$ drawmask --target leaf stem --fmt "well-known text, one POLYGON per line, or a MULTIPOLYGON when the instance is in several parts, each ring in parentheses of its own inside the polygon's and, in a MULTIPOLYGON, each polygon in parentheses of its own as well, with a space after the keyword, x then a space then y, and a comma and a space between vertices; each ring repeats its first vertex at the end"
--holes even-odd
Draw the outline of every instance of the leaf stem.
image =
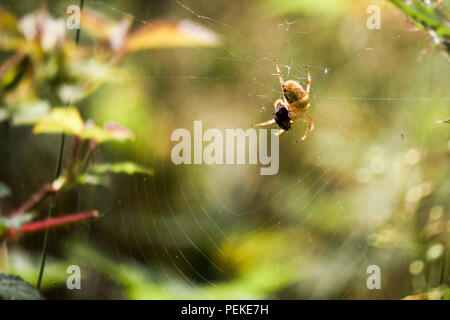
MULTIPOLYGON (((39 274, 36 287, 39 291, 41 284, 42 278, 45 266, 49 230, 50 229, 46 228, 43 242, 43 246, 42 250, 39 274)), ((61 173, 62 159, 64 151, 65 139, 65 134, 63 133, 61 137, 61 142, 60 147, 55 176, 55 179, 57 179, 61 173)), ((55 205, 56 196, 57 195, 53 194, 50 204, 48 215, 49 220, 52 217, 55 205)), ((75 43, 76 47, 78 45, 80 36, 81 28, 81 20, 80 23, 80 27, 76 30, 75 43)), ((83 10, 84 0, 80 0, 80 12, 83 10)))
MULTIPOLYGON (((39 273, 38 279, 36 287, 39 291, 41 283, 46 260, 47 246, 48 241, 49 229, 46 227, 45 231, 41 256, 40 268, 39 273)), ((63 132, 61 139, 61 141, 55 176, 56 180, 59 176, 61 171, 62 163, 62 158, 64 150, 65 140, 65 135, 63 132)), ((48 214, 48 219, 51 219, 55 207, 56 193, 51 198, 48 214)))
POLYGON ((86 170, 93 153, 97 145, 97 142, 94 140, 90 140, 89 143, 88 149, 86 153, 86 155, 83 161, 81 172, 83 172, 86 170))
POLYGON ((74 144, 73 148, 72 155, 69 166, 67 176, 68 180, 69 179, 72 177, 73 171, 75 166, 79 148, 80 148, 81 141, 80 137, 76 136, 74 136, 74 144))
POLYGON ((33 207, 38 203, 47 195, 56 191, 52 184, 45 184, 24 203, 18 208, 12 212, 10 216, 14 217, 22 215, 27 211, 33 207))

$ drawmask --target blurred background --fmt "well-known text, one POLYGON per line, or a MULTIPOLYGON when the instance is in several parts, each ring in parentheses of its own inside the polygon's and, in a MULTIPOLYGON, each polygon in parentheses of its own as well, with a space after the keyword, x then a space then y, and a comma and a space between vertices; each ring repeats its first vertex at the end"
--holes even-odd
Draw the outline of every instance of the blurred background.
MULTIPOLYGON (((130 128, 136 135, 135 142, 106 144, 95 150, 93 162, 131 160, 154 169, 154 175, 115 175, 108 187, 83 185, 57 195, 55 214, 97 209, 101 216, 98 220, 50 231, 48 258, 42 285, 43 295, 50 299, 397 299, 425 293, 438 298, 448 296, 450 276, 449 232, 450 178, 449 171, 450 133, 448 124, 435 122, 449 117, 449 60, 438 48, 431 49, 432 39, 389 2, 380 0, 360 1, 313 0, 209 1, 199 0, 84 1, 84 10, 100 15, 112 25, 128 20, 133 31, 155 21, 182 21, 203 38, 203 43, 188 42, 181 45, 163 45, 169 35, 164 34, 156 45, 128 54, 107 78, 90 93, 75 103, 84 119, 94 119, 99 125, 111 120, 130 128), (305 64, 312 74, 311 112, 316 128, 305 141, 293 146, 292 141, 301 137, 306 127, 301 123, 280 137, 280 167, 277 175, 261 176, 257 165, 174 165, 170 159, 172 131, 179 127, 193 131, 193 120, 203 120, 203 128, 249 128, 252 124, 272 119, 273 102, 282 96, 272 61, 276 59, 285 77, 306 84, 305 64), (67 290, 67 267, 73 264, 81 267, 82 290, 67 290), (381 267, 381 290, 369 290, 366 285, 368 265, 381 267), (366 8, 372 4, 380 7, 381 29, 368 29, 366 8)), ((33 135, 31 126, 12 126, 5 120, 0 123, 0 181, 9 187, 12 195, 0 201, 0 213, 4 215, 15 208, 43 184, 53 179, 60 141, 59 135, 33 135)), ((11 271, 35 285, 37 278, 43 233, 7 242, 11 271)), ((66 8, 78 1, 2 1, 1 7, 19 19, 44 7, 54 19, 67 19, 66 8)), ((82 22, 79 48, 88 51, 93 60, 105 60, 105 47, 82 22)), ((58 77, 38 82, 34 90, 53 107, 63 104, 54 92, 58 77)), ((47 212, 48 200, 35 209, 42 218, 47 212)), ((63 160, 66 165, 73 141, 69 138, 63 160)), ((67 42, 73 44, 76 30, 67 30, 67 42)), ((12 54, 3 46, 0 63, 12 54)), ((43 69, 47 71, 52 64, 45 60, 43 69)), ((95 66, 87 69, 101 74, 95 66)))

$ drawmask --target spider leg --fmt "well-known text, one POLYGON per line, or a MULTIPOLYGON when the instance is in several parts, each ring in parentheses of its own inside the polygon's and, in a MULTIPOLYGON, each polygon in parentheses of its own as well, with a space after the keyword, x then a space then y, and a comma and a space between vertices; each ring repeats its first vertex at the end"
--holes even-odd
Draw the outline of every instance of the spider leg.
POLYGON ((298 117, 298 120, 302 121, 308 124, 308 127, 303 137, 293 142, 295 144, 301 141, 304 141, 309 134, 314 130, 314 124, 312 116, 308 114, 304 114, 303 117, 298 117))
POLYGON ((285 131, 284 129, 280 129, 278 132, 274 133, 274 135, 279 136, 285 131))
POLYGON ((280 85, 283 91, 283 85, 284 83, 283 76, 276 61, 274 59, 274 63, 277 71, 277 75, 279 79, 280 83, 280 85))
POLYGON ((269 120, 269 121, 257 124, 254 124, 252 125, 253 127, 258 126, 265 126, 275 123, 275 120, 273 119, 271 120, 269 120))

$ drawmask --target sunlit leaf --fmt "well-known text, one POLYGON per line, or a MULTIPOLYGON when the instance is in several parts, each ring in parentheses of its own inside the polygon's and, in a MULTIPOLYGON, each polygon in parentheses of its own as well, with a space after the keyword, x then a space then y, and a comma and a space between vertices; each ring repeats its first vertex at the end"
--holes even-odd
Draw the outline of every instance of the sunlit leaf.
POLYGON ((111 138, 108 132, 94 123, 90 121, 87 121, 84 129, 81 136, 84 139, 90 139, 94 140, 98 143, 102 143, 102 142, 110 140, 111 138))
POLYGON ((91 121, 87 121, 84 129, 82 135, 82 139, 90 139, 94 140, 98 143, 101 143, 109 141, 123 141, 130 140, 134 139, 134 135, 132 131, 118 124, 111 122, 106 123, 103 128, 96 125, 91 121))
POLYGON ((43 299, 40 293, 30 284, 26 282, 19 277, 14 275, 0 274, 0 295, 3 299, 14 300, 39 300, 43 299))
POLYGON ((17 107, 12 117, 12 125, 23 125, 36 123, 40 119, 46 115, 50 112, 51 108, 48 102, 41 100, 35 101, 21 104, 17 107))
POLYGON ((153 175, 153 170, 137 164, 133 162, 120 162, 122 163, 104 164, 100 164, 91 166, 88 170, 88 173, 98 174, 113 173, 122 173, 131 175, 139 173, 144 174, 153 175))
POLYGON ((108 174, 113 173, 121 173, 130 175, 135 174, 142 174, 153 175, 153 170, 137 164, 132 162, 121 162, 123 163, 105 164, 100 164, 89 167, 87 171, 76 176, 73 179, 68 185, 79 184, 104 185, 108 185, 110 181, 108 174))
POLYGON ((78 175, 74 179, 74 184, 81 184, 100 185, 108 185, 110 181, 109 177, 105 175, 101 174, 86 173, 78 175))
POLYGON ((35 126, 32 133, 64 133, 76 135, 81 135, 84 127, 83 121, 76 107, 72 107, 54 108, 50 114, 40 119, 35 126))
POLYGON ((146 24, 132 33, 128 38, 126 46, 129 51, 135 51, 145 49, 178 47, 201 46, 217 46, 220 42, 218 36, 213 32, 206 28, 189 20, 182 20, 178 22, 171 22, 163 20, 165 21, 157 21, 146 24))
POLYGON ((104 126, 104 130, 108 132, 110 136, 117 140, 123 141, 125 140, 134 139, 134 135, 132 131, 116 123, 112 122, 107 122, 104 126))

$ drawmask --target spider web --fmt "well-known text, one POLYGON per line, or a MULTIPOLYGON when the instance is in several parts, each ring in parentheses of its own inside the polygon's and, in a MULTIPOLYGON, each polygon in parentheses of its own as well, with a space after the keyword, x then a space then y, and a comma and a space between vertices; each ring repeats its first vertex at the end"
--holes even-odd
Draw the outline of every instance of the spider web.
MULTIPOLYGON (((284 17, 270 30, 285 40, 281 48, 274 52, 261 50, 240 26, 226 23, 202 13, 207 5, 203 1, 190 6, 181 0, 172 0, 170 13, 179 18, 191 19, 217 32, 228 45, 222 50, 191 48, 206 60, 231 63, 239 70, 238 75, 249 80, 247 84, 230 85, 230 73, 212 77, 195 74, 171 74, 166 76, 147 74, 128 76, 122 80, 131 85, 139 81, 175 82, 179 89, 193 96, 200 94, 197 88, 210 83, 225 86, 229 92, 246 92, 236 96, 237 103, 246 107, 239 110, 231 107, 223 128, 247 128, 252 124, 271 118, 272 104, 281 94, 272 61, 277 59, 285 80, 294 79, 304 84, 306 79, 304 65, 308 66, 312 75, 311 113, 315 120, 316 128, 304 143, 294 147, 290 142, 303 134, 304 126, 294 127, 293 133, 283 134, 280 138, 280 170, 276 176, 262 177, 254 166, 177 166, 170 164, 170 152, 166 159, 156 156, 148 146, 148 139, 162 139, 170 147, 170 136, 156 134, 164 125, 149 128, 147 132, 137 132, 138 138, 128 157, 139 162, 143 160, 157 172, 155 177, 131 177, 126 179, 125 192, 117 196, 118 202, 102 204, 104 219, 114 219, 124 231, 120 235, 110 234, 115 244, 115 253, 109 252, 127 274, 131 265, 151 275, 149 281, 161 287, 167 298, 173 298, 174 287, 179 289, 183 298, 215 297, 207 287, 219 288, 222 284, 237 278, 238 274, 225 270, 252 258, 252 252, 245 253, 229 265, 220 263, 229 256, 228 247, 245 244, 247 240, 256 241, 276 233, 288 233, 295 248, 301 251, 292 257, 293 262, 300 261, 303 254, 309 257, 291 283, 304 285, 311 291, 300 290, 287 291, 280 297, 293 298, 329 298, 353 285, 349 282, 359 280, 358 287, 365 287, 365 266, 369 264, 383 264, 383 260, 374 261, 368 253, 369 249, 358 230, 353 230, 343 237, 341 232, 326 232, 319 219, 341 220, 345 224, 349 213, 361 209, 352 207, 333 187, 341 186, 355 178, 360 167, 371 165, 388 146, 391 140, 381 140, 370 144, 351 127, 355 123, 346 121, 346 113, 336 120, 336 113, 330 113, 330 105, 342 106, 347 103, 362 108, 381 108, 377 119, 370 120, 378 126, 387 128, 396 108, 427 108, 429 102, 446 103, 450 98, 438 94, 428 96, 426 92, 418 92, 417 96, 369 96, 364 85, 356 80, 346 84, 361 95, 328 95, 327 86, 347 62, 314 64, 314 48, 300 47, 297 40, 302 36, 308 44, 316 37, 326 37, 327 32, 339 26, 341 21, 317 23, 312 27, 303 19, 284 17), (335 134, 333 146, 314 148, 313 144, 323 143, 326 138, 313 137, 327 134, 335 134), (327 205, 331 213, 318 219, 314 216, 327 205), (296 240, 294 231, 296 227, 303 232, 296 240), (248 72, 257 70, 254 76, 248 72)), ((151 21, 152 2, 148 3, 147 12, 139 14, 128 12, 124 3, 87 0, 84 6, 111 15, 131 17, 139 25, 151 21)), ((189 127, 203 111, 208 112, 208 118, 204 120, 205 128, 213 127, 214 113, 224 118, 225 112, 206 105, 199 96, 200 107, 188 105, 173 128, 189 127)), ((373 47, 362 47, 348 53, 347 60, 383 51, 382 40, 373 40, 373 47)), ((81 227, 76 239, 88 246, 97 244, 91 237, 91 227, 81 227)), ((281 261, 286 259, 285 253, 274 250, 266 254, 265 260, 281 261)), ((124 298, 128 296, 121 280, 114 274, 109 278, 119 287, 124 298)), ((169 108, 164 96, 151 108, 169 108)), ((398 86, 394 79, 384 79, 385 88, 393 88, 398 86)), ((144 62, 152 53, 143 52, 137 55, 144 62)), ((406 132, 390 132, 399 141, 406 132)), ((96 270, 96 257, 86 257, 96 270)), ((406 152, 413 147, 405 143, 400 152, 406 152)), ((275 290, 262 297, 278 297, 275 290)), ((448 76, 439 88, 448 87, 448 76)), ((388 167, 388 154, 383 160, 383 166, 388 167)), ((365 23, 365 13, 361 11, 361 23, 365 23)), ((422 140, 423 151, 428 148, 427 142, 422 140)), ((264 24, 265 16, 254 22, 264 24)), ((348 69, 349 77, 353 76, 354 70, 348 69)), ((376 32, 389 33, 389 29, 376 32)), ((360 122, 370 121, 361 117, 360 122)))

